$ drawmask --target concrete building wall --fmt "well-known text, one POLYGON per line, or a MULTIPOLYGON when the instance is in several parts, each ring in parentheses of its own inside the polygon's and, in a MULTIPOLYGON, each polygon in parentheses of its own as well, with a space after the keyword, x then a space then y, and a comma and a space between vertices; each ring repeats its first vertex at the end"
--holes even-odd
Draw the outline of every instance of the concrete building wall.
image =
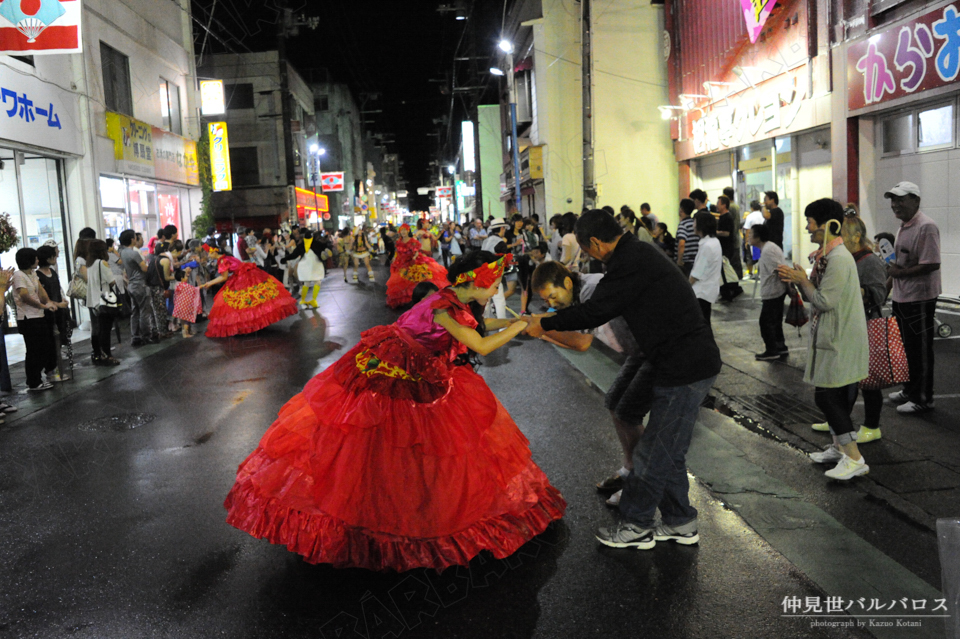
POLYGON ((533 145, 544 145, 545 218, 571 210, 579 213, 583 201, 582 132, 582 92, 581 88, 579 4, 573 0, 542 0, 542 18, 533 23, 534 84, 536 95, 534 136, 530 140, 533 145))
POLYGON ((678 177, 669 123, 660 117, 657 106, 669 103, 665 61, 662 52, 662 35, 664 28, 663 5, 653 5, 647 0, 593 0, 593 45, 595 178, 598 186, 598 205, 609 205, 618 210, 625 203, 638 212, 641 202, 649 202, 658 218, 674 228, 677 222, 677 201, 678 177))

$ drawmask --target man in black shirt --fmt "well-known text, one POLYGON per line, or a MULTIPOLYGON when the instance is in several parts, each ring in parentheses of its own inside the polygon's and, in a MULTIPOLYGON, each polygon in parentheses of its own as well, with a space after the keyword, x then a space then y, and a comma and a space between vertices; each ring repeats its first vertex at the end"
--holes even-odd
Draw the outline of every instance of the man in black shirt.
POLYGON ((615 528, 601 528, 596 537, 602 543, 611 547, 649 549, 659 541, 673 540, 686 545, 698 543, 697 511, 689 502, 685 459, 701 404, 721 368, 719 350, 690 285, 682 274, 658 248, 624 232, 613 216, 599 209, 582 214, 575 227, 577 241, 583 251, 606 265, 606 273, 587 302, 550 315, 533 317, 527 332, 537 338, 545 331, 566 331, 596 328, 621 315, 653 369, 653 400, 648 424, 634 452, 634 469, 625 480, 619 507, 624 520, 615 528), (658 507, 663 521, 654 520, 658 507))
MULTIPOLYGON (((727 281, 727 277, 723 275, 723 284, 720 288, 721 298, 725 301, 729 301, 742 294, 743 290, 738 281, 742 276, 742 271, 736 268, 741 264, 735 260, 739 249, 738 236, 732 214, 729 210, 730 200, 726 195, 718 196, 716 207, 718 212, 713 215, 717 218, 717 237, 720 243, 723 257, 729 261, 737 276, 737 281, 727 281)), ((726 271, 722 270, 722 274, 726 271)))
POLYGON ((783 250, 784 220, 784 212, 778 207, 779 201, 778 194, 774 191, 767 191, 764 196, 765 222, 769 232, 769 241, 773 242, 783 250))

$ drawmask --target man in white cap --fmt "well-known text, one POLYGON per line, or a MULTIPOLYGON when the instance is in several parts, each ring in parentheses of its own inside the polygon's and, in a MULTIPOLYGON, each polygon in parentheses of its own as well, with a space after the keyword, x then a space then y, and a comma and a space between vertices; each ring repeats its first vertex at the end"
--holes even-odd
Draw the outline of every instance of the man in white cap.
POLYGON ((495 253, 495 247, 501 242, 505 241, 504 238, 508 225, 504 218, 499 217, 491 219, 488 229, 488 236, 483 241, 481 245, 481 250, 487 251, 495 253))
MULTIPOLYGON (((489 226, 487 238, 483 240, 481 250, 496 253, 495 249, 497 245, 505 241, 504 237, 508 226, 506 220, 501 217, 491 219, 489 226)), ((490 316, 490 306, 492 305, 495 316, 499 319, 506 319, 506 297, 502 281, 497 292, 488 304, 486 315, 490 316)))
POLYGON ((919 210, 921 198, 919 187, 912 182, 902 181, 885 193, 884 197, 890 199, 892 212, 901 223, 895 242, 895 262, 888 267, 888 274, 892 281, 893 312, 898 322, 908 362, 910 381, 903 385, 903 389, 889 395, 891 400, 899 404, 897 411, 902 414, 920 414, 934 408, 933 391, 934 359, 933 343, 936 302, 942 290, 940 268, 941 261, 939 229, 933 221, 919 210))

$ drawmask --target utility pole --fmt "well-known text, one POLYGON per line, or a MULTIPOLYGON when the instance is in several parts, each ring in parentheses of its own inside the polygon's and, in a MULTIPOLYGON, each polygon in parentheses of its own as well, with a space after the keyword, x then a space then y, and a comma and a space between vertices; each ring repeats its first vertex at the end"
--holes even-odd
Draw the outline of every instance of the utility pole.
MULTIPOLYGON (((287 37, 299 35, 299 27, 305 26, 314 31, 319 24, 319 18, 315 17, 308 18, 304 16, 295 18, 291 9, 286 8, 286 0, 276 0, 280 11, 280 20, 278 32, 278 60, 280 84, 281 113, 283 134, 285 173, 286 187, 296 187, 295 157, 293 143, 292 120, 293 113, 289 82, 289 68, 286 43, 287 37)), ((287 203, 295 211, 295 201, 287 203)))
POLYGON ((285 7, 285 0, 278 0, 281 16, 278 37, 278 58, 280 82, 281 115, 282 121, 285 165, 285 177, 287 186, 295 186, 295 159, 293 146, 292 125, 292 111, 290 103, 289 78, 289 69, 286 42, 288 36, 295 29, 292 10, 285 7))
POLYGON ((595 180, 592 111, 592 33, 591 0, 581 0, 582 54, 582 110, 583 114, 582 127, 583 149, 583 207, 590 209, 595 208, 597 195, 595 180))
POLYGON ((515 206, 517 214, 522 214, 521 195, 521 180, 517 128, 517 108, 515 92, 515 81, 513 47, 511 43, 510 50, 506 52, 508 70, 507 77, 511 126, 511 141, 515 190, 515 206))

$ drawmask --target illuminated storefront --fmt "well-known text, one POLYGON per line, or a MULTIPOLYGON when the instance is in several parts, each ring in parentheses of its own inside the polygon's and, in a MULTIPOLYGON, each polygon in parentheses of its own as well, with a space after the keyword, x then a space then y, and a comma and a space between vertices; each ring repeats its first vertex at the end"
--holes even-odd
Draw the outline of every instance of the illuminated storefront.
POLYGON ((199 190, 196 142, 120 114, 106 112, 107 135, 114 141, 114 155, 118 175, 102 173, 99 177, 100 197, 104 220, 104 236, 116 238, 123 229, 130 228, 150 237, 164 226, 171 224, 181 229, 183 237, 203 234, 205 229, 190 229, 190 223, 198 213, 190 201, 196 201, 199 190))

